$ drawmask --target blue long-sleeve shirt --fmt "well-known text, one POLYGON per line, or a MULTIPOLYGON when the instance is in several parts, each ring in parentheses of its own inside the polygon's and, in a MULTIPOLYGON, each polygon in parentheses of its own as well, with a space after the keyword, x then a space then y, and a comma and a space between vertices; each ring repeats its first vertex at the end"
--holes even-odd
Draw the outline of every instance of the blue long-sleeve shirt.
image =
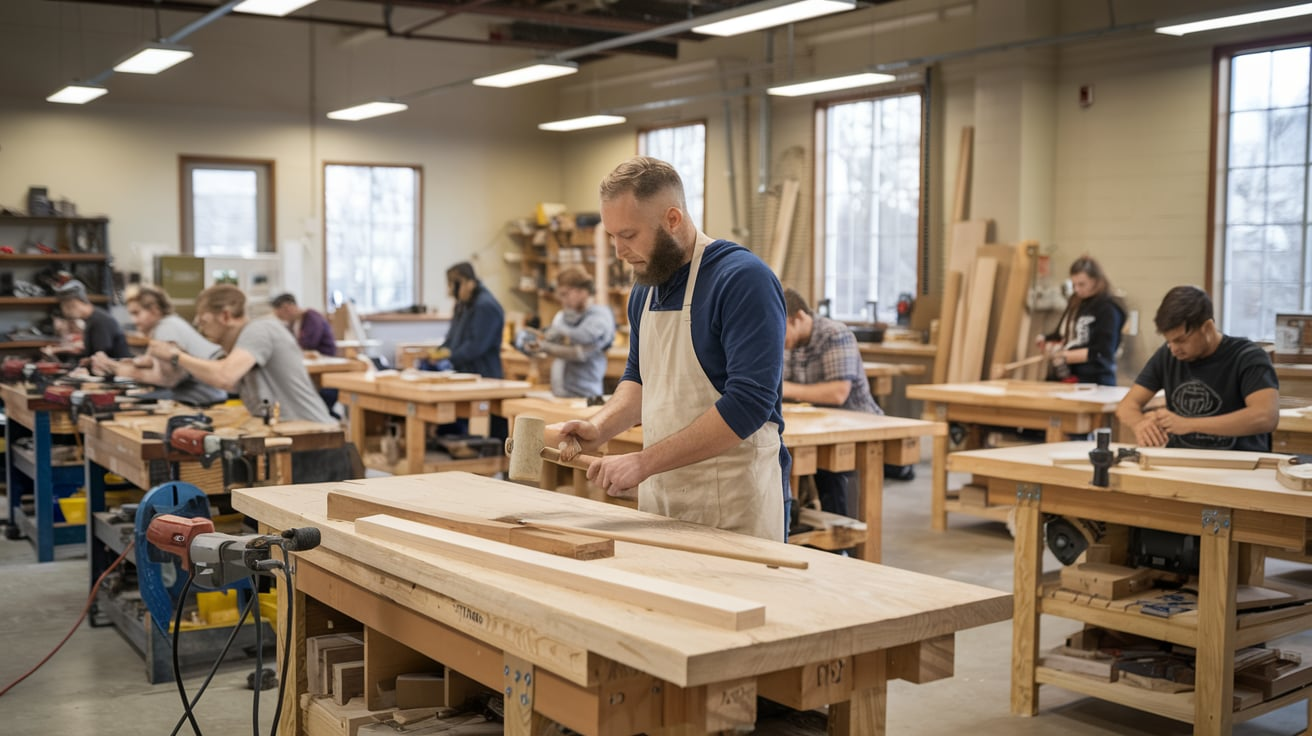
MULTIPOLYGON (((702 369, 721 395, 715 405, 724 420, 740 438, 746 438, 768 421, 774 421, 783 433, 781 401, 785 314, 782 288, 777 278, 757 256, 739 244, 718 240, 706 246, 692 302, 691 328, 694 350, 702 369)), ((631 332, 629 355, 623 379, 642 383, 639 359, 641 320, 648 293, 654 290, 651 307, 653 311, 677 311, 681 309, 691 266, 685 265, 661 287, 634 286, 627 306, 631 332)), ((791 460, 781 441, 781 464, 786 482, 791 460)))
POLYGON ((484 377, 503 378, 500 350, 504 328, 504 313, 501 306, 486 288, 480 282, 471 301, 457 306, 444 344, 451 352, 449 359, 456 371, 476 373, 484 377))

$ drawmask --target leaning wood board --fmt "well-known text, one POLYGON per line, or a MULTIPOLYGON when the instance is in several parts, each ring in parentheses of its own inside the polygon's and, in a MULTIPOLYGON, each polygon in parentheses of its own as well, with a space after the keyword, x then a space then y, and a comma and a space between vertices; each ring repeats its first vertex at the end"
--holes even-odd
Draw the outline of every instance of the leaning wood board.
POLYGON ((964 380, 978 380, 982 377, 995 279, 997 270, 997 260, 990 258, 980 258, 975 261, 964 321, 959 318, 956 329, 963 335, 959 379, 964 380))
POLYGON ((421 614, 487 640, 512 625, 523 629, 514 646, 531 660, 551 661, 552 651, 536 651, 537 642, 553 642, 591 652, 683 687, 724 681, 727 673, 748 677, 825 660, 890 648, 1005 619, 1011 612, 1011 594, 812 550, 796 548, 563 494, 554 493, 464 473, 439 473, 332 483, 235 490, 234 508, 278 529, 312 525, 322 529, 323 547, 298 555, 311 563, 321 556, 358 563, 363 574, 379 574, 371 587, 393 591, 421 614), (614 557, 583 563, 760 602, 768 611, 764 625, 745 631, 730 631, 643 608, 626 601, 582 593, 403 544, 359 535, 350 523, 326 519, 326 494, 338 489, 485 519, 524 515, 575 526, 602 525, 694 542, 733 543, 746 550, 799 555, 811 565, 804 571, 617 542, 614 557), (410 596, 404 591, 413 585, 440 596, 410 596), (454 604, 467 613, 456 616, 447 609, 454 604), (446 606, 429 611, 424 605, 446 606))

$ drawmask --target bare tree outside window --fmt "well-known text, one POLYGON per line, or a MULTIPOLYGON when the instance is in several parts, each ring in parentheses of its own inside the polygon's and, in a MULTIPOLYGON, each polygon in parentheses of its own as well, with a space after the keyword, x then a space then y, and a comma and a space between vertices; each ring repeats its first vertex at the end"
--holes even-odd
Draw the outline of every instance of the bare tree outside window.
POLYGON ((414 304, 418 290, 419 197, 421 172, 417 167, 328 164, 325 168, 325 269, 329 302, 336 305, 350 300, 362 312, 396 309, 414 304))
POLYGON ((1225 215, 1217 241, 1223 243, 1222 324, 1225 333, 1260 340, 1274 339, 1276 313, 1312 310, 1312 256, 1309 252, 1309 201, 1307 184, 1309 173, 1309 45, 1236 54, 1228 59, 1228 94, 1222 95, 1224 146, 1218 146, 1218 170, 1223 173, 1224 188, 1218 187, 1225 215))
POLYGON ((917 293, 921 196, 921 96, 916 93, 828 105, 821 110, 823 137, 823 219, 820 229, 824 252, 823 291, 830 304, 830 315, 836 319, 896 321, 896 301, 900 292, 917 293))

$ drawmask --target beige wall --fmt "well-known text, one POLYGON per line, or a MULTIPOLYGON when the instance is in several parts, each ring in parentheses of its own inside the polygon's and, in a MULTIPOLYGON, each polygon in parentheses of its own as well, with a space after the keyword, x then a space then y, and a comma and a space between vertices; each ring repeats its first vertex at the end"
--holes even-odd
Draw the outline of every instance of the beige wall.
MULTIPOLYGON (((318 301, 320 167, 324 160, 420 164, 425 169, 425 302, 446 305, 441 273, 449 261, 471 257, 510 307, 511 269, 498 260, 512 245, 501 233, 506 219, 526 215, 539 200, 563 201, 576 211, 595 211, 597 180, 634 151, 639 127, 700 119, 708 121, 707 232, 761 249, 772 227, 776 199, 758 190, 761 146, 759 96, 729 95, 733 121, 726 123, 722 92, 903 60, 930 60, 935 77, 930 184, 934 289, 937 284, 963 125, 977 129, 971 217, 993 217, 1000 240, 1038 239, 1051 260, 1053 284, 1082 252, 1098 257, 1141 318, 1140 334, 1127 348, 1122 378, 1132 375, 1156 344, 1150 316, 1167 287, 1204 278, 1213 47, 1275 34, 1270 25, 1174 39, 1141 28, 1063 44, 977 53, 1003 44, 1106 28, 1108 4, 1045 0, 899 0, 775 33, 683 45, 678 62, 619 55, 586 66, 575 78, 506 92, 454 87, 423 98, 406 114, 350 126, 325 121, 322 112, 376 94, 398 94, 510 65, 526 53, 477 47, 383 41, 347 42, 344 32, 231 18, 193 36, 199 57, 156 79, 115 79, 110 96, 78 110, 39 102, 65 78, 104 67, 143 34, 144 15, 114 9, 81 9, 78 32, 72 4, 19 0, 0 6, 1 68, 22 70, 0 78, 0 202, 20 206, 27 186, 35 183, 113 217, 111 237, 122 261, 133 244, 177 243, 177 155, 183 153, 275 158, 277 163, 278 241, 301 241, 307 254, 303 288, 308 301, 318 301), (618 127, 568 134, 542 134, 535 123, 605 109, 623 111, 631 121, 618 127), (733 126, 741 232, 732 232, 725 125, 733 126), (1094 84, 1094 106, 1080 108, 1076 90, 1094 84)), ((770 101, 769 189, 791 174, 804 181, 785 280, 811 291, 813 243, 814 98, 770 101)), ((1120 27, 1234 5, 1224 0, 1149 0, 1113 4, 1120 27)), ((1280 33, 1308 32, 1312 20, 1282 22, 1280 33)), ((165 14, 167 28, 195 16, 165 14)))

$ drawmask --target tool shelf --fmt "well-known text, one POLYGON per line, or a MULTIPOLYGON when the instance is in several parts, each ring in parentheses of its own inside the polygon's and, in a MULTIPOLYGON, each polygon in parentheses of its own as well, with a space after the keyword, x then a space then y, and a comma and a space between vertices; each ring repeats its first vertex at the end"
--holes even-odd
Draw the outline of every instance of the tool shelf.
POLYGON ((74 433, 66 408, 54 406, 13 385, 2 385, 0 391, 8 418, 5 427, 6 452, 4 456, 7 489, 9 525, 5 532, 9 539, 29 538, 40 562, 54 561, 56 549, 86 544, 86 524, 73 524, 56 520, 57 498, 71 496, 85 480, 83 465, 53 465, 52 458, 55 436, 74 433), (19 446, 18 440, 32 437, 33 449, 26 450, 19 446))

